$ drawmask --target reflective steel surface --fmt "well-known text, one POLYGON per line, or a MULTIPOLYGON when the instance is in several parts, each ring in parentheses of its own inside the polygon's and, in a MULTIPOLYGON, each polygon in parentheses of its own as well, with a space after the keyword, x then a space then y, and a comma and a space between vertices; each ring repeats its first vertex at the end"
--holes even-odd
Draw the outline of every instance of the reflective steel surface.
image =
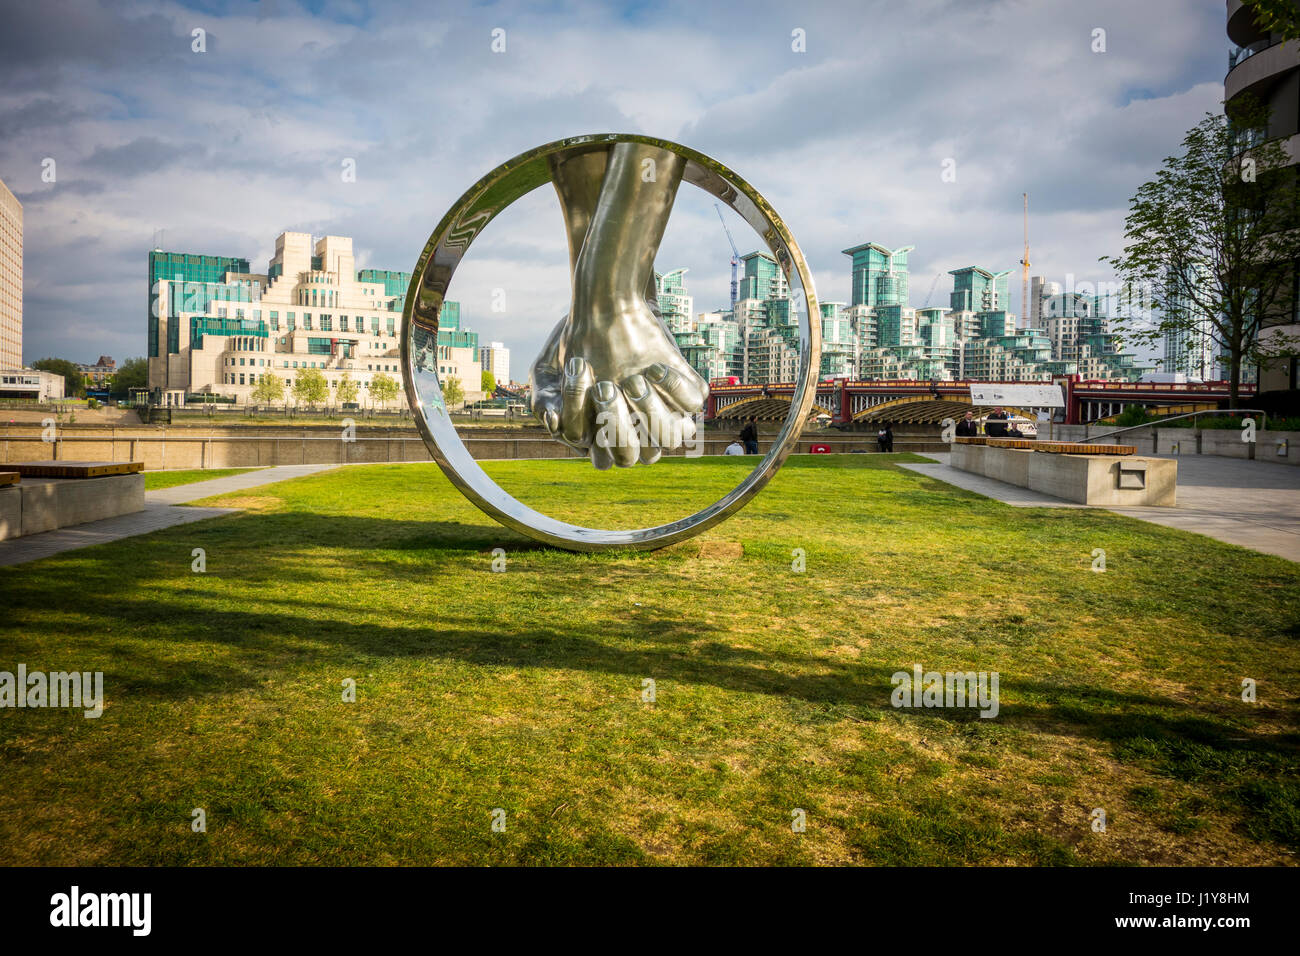
POLYGON ((636 143, 620 143, 608 149, 553 157, 551 167, 568 234, 572 280, 571 309, 555 328, 531 369, 534 414, 554 438, 587 453, 597 469, 652 464, 665 448, 676 448, 695 433, 693 414, 702 410, 709 385, 682 356, 656 305, 654 287, 654 258, 666 227, 686 161, 668 150, 636 143))
MULTIPOLYGON (((803 255, 779 216, 756 190, 722 164, 687 147, 656 138, 626 134, 596 134, 555 141, 512 158, 472 186, 438 224, 417 261, 405 303, 401 343, 407 397, 421 435, 446 476, 476 506, 506 526, 545 543, 571 550, 654 549, 690 538, 740 510, 772 477, 794 447, 814 401, 821 342, 815 287, 803 255), (642 318, 622 324, 608 316, 638 313, 642 305, 654 309, 642 275, 650 268, 667 216, 678 179, 707 191, 734 210, 760 235, 789 280, 797 276, 805 294, 800 311, 800 370, 790 412, 769 452, 730 493, 697 513, 663 525, 633 530, 596 529, 570 524, 537 512, 500 489, 469 454, 449 418, 437 372, 437 321, 453 274, 475 237, 498 213, 535 188, 555 182, 569 232, 575 306, 553 333, 534 368, 534 384, 543 386, 542 402, 533 402, 553 435, 591 452, 596 467, 636 464, 623 445, 601 447, 593 433, 595 422, 577 411, 600 402, 612 407, 620 392, 630 414, 658 414, 645 395, 656 395, 672 414, 683 414, 704 399, 690 392, 693 381, 679 374, 666 351, 657 354, 653 330, 642 318), (660 189, 595 190, 597 171, 604 164, 606 173, 655 159, 660 189), (596 391, 594 401, 565 407, 565 388, 594 388, 599 382, 615 389, 596 391), (597 231, 603 237, 586 257, 582 250, 597 231), (621 347, 609 349, 610 328, 618 329, 621 347)), ((647 464, 658 456, 655 450, 636 446, 635 459, 647 464)))

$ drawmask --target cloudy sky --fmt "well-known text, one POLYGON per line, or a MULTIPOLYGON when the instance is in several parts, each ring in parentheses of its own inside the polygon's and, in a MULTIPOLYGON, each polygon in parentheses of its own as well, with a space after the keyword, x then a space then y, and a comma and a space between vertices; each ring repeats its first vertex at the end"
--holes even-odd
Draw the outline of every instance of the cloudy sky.
MULTIPOLYGON (((1012 270, 1013 309, 1020 309, 1021 192, 1030 193, 1033 271, 1055 279, 1107 280, 1097 258, 1120 250, 1126 202, 1205 112, 1220 110, 1227 49, 1223 0, 853 0, 826 2, 391 2, 379 0, 150 3, 46 0, 8 6, 0 39, 0 177, 25 205, 24 359, 145 354, 148 249, 242 256, 263 272, 282 230, 352 236, 359 266, 410 270, 435 224, 467 187, 509 157, 545 142, 584 132, 641 132, 682 142, 717 158, 756 186, 786 219, 810 262, 822 300, 849 299, 849 261, 840 250, 865 241, 912 246, 912 305, 947 304, 952 269, 970 265, 1012 270), (806 52, 791 49, 794 30, 805 31, 806 52), (193 52, 195 29, 205 30, 206 52, 193 52), (491 50, 496 29, 505 30, 505 52, 491 50), (345 182, 340 169, 355 159, 356 182, 345 182), (55 182, 41 180, 46 159, 54 159, 55 182)), ((518 380, 568 302, 567 259, 555 196, 539 189, 493 223, 471 251, 452 287, 467 326, 510 345, 518 380), (491 311, 495 289, 505 289, 505 311, 491 311)), ((684 186, 656 266, 687 269, 697 311, 726 305, 730 251, 709 200, 684 186)), ((742 253, 758 247, 757 236, 731 218, 742 253)))

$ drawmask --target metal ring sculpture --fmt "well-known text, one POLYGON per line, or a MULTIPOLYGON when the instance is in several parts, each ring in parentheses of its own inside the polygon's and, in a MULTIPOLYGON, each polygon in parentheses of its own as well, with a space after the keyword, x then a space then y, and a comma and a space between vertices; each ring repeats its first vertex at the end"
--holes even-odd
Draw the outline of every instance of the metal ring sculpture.
POLYGON ((685 540, 726 519, 741 508, 768 483, 795 446, 815 398, 821 348, 820 317, 813 281, 802 253, 780 217, 754 188, 720 163, 696 151, 665 140, 630 134, 597 134, 564 139, 530 150, 504 163, 470 188, 441 220, 418 258, 405 301, 401 353, 407 399, 417 426, 433 458, 450 480, 471 502, 500 523, 544 543, 568 550, 655 549, 685 540), (440 312, 454 273, 476 236, 497 215, 526 193, 551 182, 555 161, 611 148, 624 142, 665 150, 684 161, 682 179, 715 196, 743 218, 763 239, 788 280, 793 268, 803 288, 807 306, 800 311, 800 360, 798 380, 787 419, 768 453, 740 484, 721 499, 691 515, 662 525, 634 530, 606 530, 571 524, 537 512, 502 490, 471 456, 451 423, 438 376, 437 335, 440 312))

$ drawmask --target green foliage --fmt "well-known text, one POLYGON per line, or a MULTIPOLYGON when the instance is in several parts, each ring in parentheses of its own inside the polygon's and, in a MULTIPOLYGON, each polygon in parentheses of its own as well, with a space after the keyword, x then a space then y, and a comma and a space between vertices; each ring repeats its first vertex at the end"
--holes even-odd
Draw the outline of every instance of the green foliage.
POLYGON ((258 404, 270 405, 284 400, 285 388, 280 377, 274 371, 263 373, 251 391, 251 399, 258 404))
POLYGON ((1288 40, 1300 39, 1300 9, 1293 0, 1245 0, 1245 5, 1253 9, 1255 23, 1266 32, 1278 34, 1288 40))
POLYGON ((1180 418, 1176 415, 1162 415, 1140 410, 1140 406, 1129 406, 1116 418, 1115 427, 1129 427, 1149 424, 1162 428, 1179 428, 1205 430, 1240 430, 1246 417, 1254 419, 1258 425, 1272 431, 1291 431, 1300 430, 1300 418, 1268 417, 1263 421, 1259 415, 1226 414, 1220 415, 1203 415, 1193 418, 1180 418))
POLYGON ((300 368, 293 383, 292 392, 296 402, 300 404, 304 403, 314 406, 323 402, 329 397, 329 391, 328 384, 322 371, 314 368, 300 368))
POLYGON ((356 402, 359 391, 359 384, 351 378, 350 373, 345 371, 342 377, 338 381, 335 389, 336 401, 341 404, 356 402))
POLYGON ((81 397, 85 395, 84 377, 75 363, 69 360, 56 358, 43 358, 32 363, 32 369, 50 372, 62 375, 65 381, 65 397, 81 397))
MULTIPOLYGON (((1253 418, 1259 426, 1264 427, 1271 431, 1291 431, 1300 430, 1300 419, 1296 418, 1269 417, 1262 423, 1259 415, 1241 416, 1226 415, 1220 416, 1210 416, 1206 415, 1193 420, 1183 420, 1194 423, 1188 426, 1200 429, 1233 430, 1240 430, 1246 417, 1253 418)), ((1181 427, 1183 422, 1172 423, 1181 427)))
POLYGON ((465 394, 459 378, 452 376, 441 383, 444 401, 449 409, 454 408, 464 402, 465 394))
POLYGON ((1289 313, 1293 280, 1292 263, 1300 257, 1300 229, 1295 229, 1299 192, 1281 140, 1261 140, 1268 123, 1268 110, 1252 97, 1243 97, 1233 102, 1231 118, 1209 114, 1184 136, 1182 153, 1167 158, 1154 179, 1142 185, 1133 198, 1125 225, 1126 244, 1121 255, 1101 259, 1113 267, 1137 309, 1135 315, 1117 320, 1129 341, 1148 345, 1160 343, 1170 331, 1191 332, 1203 326, 1219 349, 1229 357, 1232 404, 1236 404, 1243 366, 1292 352, 1298 344, 1279 336, 1261 344, 1258 334, 1265 319, 1289 313))
POLYGON ((497 383, 494 375, 489 370, 483 369, 481 376, 481 390, 485 393, 488 398, 492 397, 495 391, 497 383))
POLYGON ((1115 424, 1121 427, 1125 427, 1141 425, 1150 420, 1150 417, 1144 408, 1140 405, 1134 404, 1125 407, 1121 413, 1115 418, 1115 424))
POLYGON ((398 383, 389 375, 381 372, 375 375, 371 380, 369 390, 371 400, 383 407, 397 399, 399 392, 398 383))
POLYGON ((148 383, 148 363, 146 358, 136 357, 123 362, 117 369, 112 379, 109 391, 115 396, 127 397, 131 388, 146 388, 148 383))

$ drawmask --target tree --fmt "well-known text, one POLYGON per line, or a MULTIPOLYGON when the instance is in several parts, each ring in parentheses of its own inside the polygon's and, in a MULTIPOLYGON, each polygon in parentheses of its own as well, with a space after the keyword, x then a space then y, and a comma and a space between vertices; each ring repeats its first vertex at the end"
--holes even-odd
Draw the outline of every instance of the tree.
POLYGON ((454 376, 448 378, 442 385, 443 397, 449 409, 464 402, 465 396, 460 379, 454 376))
POLYGON ((336 384, 336 397, 340 404, 355 403, 359 392, 359 384, 351 378, 350 373, 345 371, 343 375, 336 384))
POLYGON ((379 402, 382 408, 397 398, 399 390, 396 381, 384 372, 375 375, 371 380, 369 389, 372 401, 379 402))
POLYGON ((328 386, 324 375, 319 369, 311 368, 300 368, 295 378, 292 388, 293 395, 297 403, 305 403, 314 406, 326 400, 328 396, 328 386))
POLYGON ((62 375, 65 381, 65 397, 80 397, 85 395, 84 376, 75 363, 65 359, 51 358, 43 358, 32 363, 33 369, 56 373, 62 375))
POLYGON ((1294 40, 1300 38, 1300 9, 1295 5, 1294 0, 1245 0, 1245 5, 1251 8, 1256 25, 1266 32, 1280 34, 1285 40, 1294 40))
POLYGON ((131 388, 146 388, 148 383, 148 360, 140 356, 126 360, 122 365, 118 367, 111 381, 110 390, 111 394, 119 396, 127 396, 131 388))
POLYGON ((256 403, 270 405, 283 400, 285 392, 284 386, 280 378, 273 372, 262 374, 251 393, 251 397, 256 403))
POLYGON ((1295 170, 1286 166, 1286 152, 1280 140, 1266 140, 1267 109, 1246 96, 1232 104, 1230 117, 1209 114, 1185 135, 1182 154, 1167 158, 1155 179, 1141 186, 1133 198, 1125 224, 1126 245, 1120 256, 1101 258, 1112 266, 1121 280, 1121 292, 1140 304, 1136 314, 1117 319, 1132 341, 1152 345, 1175 331, 1190 337, 1205 334, 1229 360, 1230 406, 1237 407, 1243 364, 1260 363, 1293 352, 1297 344, 1279 335, 1260 337, 1260 330, 1269 319, 1281 319, 1291 310, 1295 260, 1300 257, 1300 230, 1296 229, 1297 192, 1295 170))
POLYGON ((493 396, 495 392, 497 383, 493 373, 485 369, 481 375, 481 390, 489 397, 493 396))

